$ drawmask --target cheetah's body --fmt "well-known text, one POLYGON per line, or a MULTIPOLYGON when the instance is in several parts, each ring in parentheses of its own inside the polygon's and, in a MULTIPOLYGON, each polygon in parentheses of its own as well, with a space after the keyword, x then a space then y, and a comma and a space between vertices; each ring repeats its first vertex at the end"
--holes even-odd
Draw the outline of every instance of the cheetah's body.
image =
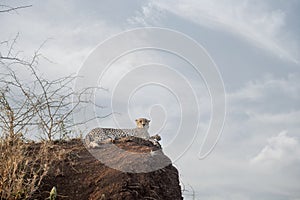
POLYGON ((102 142, 100 141, 112 140, 116 140, 125 137, 133 136, 135 137, 139 137, 147 139, 150 137, 148 131, 145 129, 140 128, 128 129, 123 129, 105 128, 94 128, 96 129, 92 129, 86 137, 86 142, 89 143, 93 141, 102 142))
POLYGON ((150 120, 148 120, 144 118, 141 118, 136 120, 137 126, 137 128, 131 129, 124 129, 104 128, 95 128, 90 131, 87 135, 85 141, 89 148, 90 147, 96 147, 100 145, 98 144, 110 142, 121 138, 126 137, 132 136, 147 139, 151 138, 148 132, 149 124, 150 120))

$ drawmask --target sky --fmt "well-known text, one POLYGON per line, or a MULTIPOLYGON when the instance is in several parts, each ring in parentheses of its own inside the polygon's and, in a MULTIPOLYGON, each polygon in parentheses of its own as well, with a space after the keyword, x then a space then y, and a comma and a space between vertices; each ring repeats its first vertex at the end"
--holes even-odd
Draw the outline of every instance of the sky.
MULTIPOLYGON (((97 122, 104 127, 109 126, 132 127, 134 118, 144 116, 151 119, 149 132, 161 134, 164 151, 171 159, 179 171, 185 199, 228 200, 300 200, 300 51, 299 0, 190 0, 102 1, 64 1, 54 0, 50 1, 24 0, 21 4, 33 6, 19 11, 0 15, 1 30, 0 35, 1 40, 13 39, 18 32, 19 37, 15 48, 20 50, 23 57, 29 57, 44 42, 41 52, 47 59, 40 61, 40 72, 51 78, 79 72, 88 62, 91 54, 101 47, 100 43, 124 31, 145 27, 157 27, 183 34, 203 47, 217 68, 225 89, 226 101, 226 116, 224 126, 217 144, 211 153, 203 159, 199 159, 199 153, 205 134, 210 128, 213 104, 207 82, 210 77, 195 72, 191 65, 178 56, 171 53, 152 49, 131 52, 119 58, 110 65, 98 84, 109 90, 96 91, 95 100, 106 107, 94 111, 102 116, 113 111, 120 113, 97 122)), ((20 1, 4 1, 0 4, 15 6, 19 5, 20 1)), ((108 51, 118 51, 124 43, 114 45, 108 51)), ((139 40, 138 36, 132 41, 133 45, 139 40)), ((158 36, 157 42, 162 42, 158 36)), ((101 59, 101 55, 95 54, 101 59)))

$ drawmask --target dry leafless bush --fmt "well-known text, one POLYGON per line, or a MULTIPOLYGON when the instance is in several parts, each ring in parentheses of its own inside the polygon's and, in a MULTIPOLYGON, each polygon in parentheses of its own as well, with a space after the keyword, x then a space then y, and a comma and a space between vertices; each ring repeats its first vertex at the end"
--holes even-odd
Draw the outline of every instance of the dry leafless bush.
MULTIPOLYGON (((40 138, 44 140, 62 139, 69 135, 73 129, 78 124, 74 124, 72 117, 75 111, 80 111, 79 108, 91 103, 97 106, 92 102, 93 92, 95 88, 86 88, 79 92, 75 93, 72 87, 74 82, 77 77, 73 75, 65 76, 54 80, 50 80, 42 76, 38 71, 39 59, 44 58, 44 56, 38 52, 42 46, 34 53, 33 57, 28 60, 20 59, 18 54, 14 54, 13 48, 16 42, 18 35, 12 41, 8 41, 8 50, 5 54, 0 52, 0 129, 8 133, 12 138, 14 134, 22 133, 24 134, 29 130, 38 129, 40 138)), ((95 120, 89 119, 78 123, 85 123, 90 120, 95 120)))
POLYGON ((30 199, 38 194, 37 192, 41 185, 43 180, 48 174, 53 164, 65 160, 68 153, 59 146, 55 146, 52 142, 46 141, 37 143, 31 142, 25 142, 20 133, 12 139, 9 137, 1 137, 0 140, 0 188, 0 199, 9 200, 30 199))
POLYGON ((21 139, 17 137, 11 138, 0 138, 0 152, 1 150, 0 159, 0 199, 26 199, 30 198, 39 187, 43 178, 44 178, 48 171, 51 161, 49 154, 46 150, 47 150, 47 143, 43 144, 37 149, 31 149, 30 151, 30 146, 21 139))

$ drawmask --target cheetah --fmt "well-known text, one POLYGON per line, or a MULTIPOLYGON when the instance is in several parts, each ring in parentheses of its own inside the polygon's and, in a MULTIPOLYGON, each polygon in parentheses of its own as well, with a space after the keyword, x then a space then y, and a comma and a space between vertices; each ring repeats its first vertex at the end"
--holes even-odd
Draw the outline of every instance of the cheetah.
POLYGON ((100 146, 100 144, 110 143, 118 139, 131 136, 137 137, 149 140, 150 141, 156 146, 161 139, 159 135, 157 135, 150 137, 149 133, 148 132, 150 120, 149 120, 145 118, 140 118, 135 120, 137 126, 133 129, 125 129, 103 128, 95 128, 90 131, 87 135, 85 139, 86 145, 90 148, 95 148, 100 146))

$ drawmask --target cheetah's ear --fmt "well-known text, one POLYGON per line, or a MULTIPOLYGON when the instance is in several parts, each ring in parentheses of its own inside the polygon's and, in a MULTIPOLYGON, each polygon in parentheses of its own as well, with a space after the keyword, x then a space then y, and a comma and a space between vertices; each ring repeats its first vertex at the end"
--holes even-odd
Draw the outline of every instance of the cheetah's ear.
POLYGON ((152 120, 147 120, 149 122, 152 120))

